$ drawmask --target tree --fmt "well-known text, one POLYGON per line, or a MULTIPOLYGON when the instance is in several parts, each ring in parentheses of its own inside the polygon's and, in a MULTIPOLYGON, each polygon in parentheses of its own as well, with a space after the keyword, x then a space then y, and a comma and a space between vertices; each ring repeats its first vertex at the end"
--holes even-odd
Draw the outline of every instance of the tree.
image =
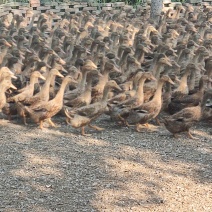
POLYGON ((157 22, 160 14, 161 14, 163 7, 163 0, 151 0, 151 5, 150 18, 154 20, 157 20, 157 22))

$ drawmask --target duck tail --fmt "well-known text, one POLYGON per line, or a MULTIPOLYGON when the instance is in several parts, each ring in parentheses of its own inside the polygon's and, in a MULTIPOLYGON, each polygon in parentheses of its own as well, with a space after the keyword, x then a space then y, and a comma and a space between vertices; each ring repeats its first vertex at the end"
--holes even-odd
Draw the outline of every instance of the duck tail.
POLYGON ((26 106, 24 106, 23 109, 24 109, 26 113, 31 114, 33 113, 33 111, 30 107, 26 106))
POLYGON ((166 124, 167 124, 167 122, 166 118, 162 118, 160 121, 161 123, 166 124))
POLYGON ((68 119, 69 117, 70 121, 72 118, 73 120, 73 118, 72 114, 68 111, 68 108, 64 107, 64 112, 68 119))
POLYGON ((16 103, 16 107, 18 111, 24 111, 25 115, 26 113, 27 115, 28 111, 26 108, 26 106, 25 106, 20 102, 16 102, 15 105, 16 103))

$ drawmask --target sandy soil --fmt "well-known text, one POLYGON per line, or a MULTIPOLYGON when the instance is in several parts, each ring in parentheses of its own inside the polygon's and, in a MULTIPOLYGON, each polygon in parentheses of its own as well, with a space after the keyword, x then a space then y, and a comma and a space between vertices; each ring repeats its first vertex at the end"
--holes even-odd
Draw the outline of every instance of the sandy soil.
POLYGON ((33 123, 26 127, 21 124, 20 120, 13 120, 12 124, 5 120, 0 120, 0 211, 5 212, 47 212, 51 211, 70 212, 84 212, 109 211, 120 212, 124 211, 141 212, 149 211, 178 212, 207 212, 212 211, 212 136, 211 123, 202 123, 192 129, 192 133, 200 140, 190 140, 184 135, 179 139, 173 139, 164 127, 158 127, 157 131, 140 133, 135 132, 133 128, 119 127, 105 116, 97 124, 101 127, 106 127, 104 132, 86 131, 93 134, 89 137, 82 137, 77 130, 65 125, 64 121, 57 118, 56 123, 60 126, 56 129, 49 128, 40 131, 33 123))

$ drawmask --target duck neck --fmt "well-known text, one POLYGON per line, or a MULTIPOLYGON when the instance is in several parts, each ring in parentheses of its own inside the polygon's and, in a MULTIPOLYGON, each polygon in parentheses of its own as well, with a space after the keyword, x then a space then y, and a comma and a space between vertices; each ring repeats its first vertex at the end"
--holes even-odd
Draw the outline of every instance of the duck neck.
POLYGON ((1 85, 0 83, 0 96, 3 95, 5 95, 6 90, 8 89, 7 86, 1 85))
POLYGON ((27 28, 29 31, 30 31, 33 26, 33 24, 36 16, 35 13, 32 17, 32 18, 27 28))
POLYGON ((143 100, 143 95, 144 97, 143 90, 144 84, 146 80, 146 78, 141 78, 143 79, 140 79, 136 92, 136 94, 135 94, 137 98, 140 98, 138 99, 143 100))
POLYGON ((82 71, 82 77, 81 81, 79 85, 79 89, 81 89, 85 86, 86 82, 87 75, 88 71, 82 71))
POLYGON ((155 68, 155 73, 152 74, 154 75, 156 79, 159 79, 160 77, 161 72, 164 70, 164 65, 159 63, 157 64, 157 68, 155 68))
POLYGON ((162 101, 162 97, 161 99, 162 94, 162 90, 164 82, 164 81, 159 80, 158 84, 157 89, 152 100, 153 101, 157 101, 155 102, 161 103, 162 101))
POLYGON ((171 85, 172 84, 168 83, 166 85, 166 93, 171 93, 172 92, 171 85))
POLYGON ((179 51, 179 56, 177 60, 177 62, 182 62, 182 59, 184 59, 184 55, 186 55, 181 51, 180 53, 179 51))
POLYGON ((175 13, 174 19, 176 20, 179 19, 180 10, 178 9, 175 13))
POLYGON ((102 91, 103 91, 105 86, 109 79, 109 72, 105 70, 105 71, 99 79, 98 86, 98 88, 102 91))
POLYGON ((47 96, 48 96, 47 102, 49 98, 50 83, 51 84, 53 77, 55 80, 55 76, 50 73, 47 78, 45 83, 42 87, 40 92, 38 93, 42 96, 40 97, 47 96))
POLYGON ((4 48, 1 52, 1 58, 4 58, 6 56, 8 49, 8 47, 4 48))
POLYGON ((46 54, 43 59, 43 63, 44 62, 47 64, 50 57, 50 54, 46 54))
POLYGON ((90 77, 87 77, 87 82, 85 91, 86 90, 87 90, 91 91, 92 85, 92 76, 88 76, 90 77))
POLYGON ((24 46, 23 43, 24 45, 24 40, 20 41, 19 41, 17 45, 17 48, 20 48, 24 46))
POLYGON ((102 102, 106 102, 108 100, 108 96, 110 89, 108 86, 105 86, 103 92, 102 102))
POLYGON ((141 63, 145 62, 144 61, 145 52, 141 50, 139 55, 138 56, 138 61, 141 63))
POLYGON ((121 45, 118 49, 117 55, 119 59, 120 58, 121 58, 124 51, 124 50, 121 45))
POLYGON ((204 60, 204 56, 200 54, 198 58, 198 63, 200 63, 204 60))
POLYGON ((5 57, 4 57, 0 66, 1 67, 3 67, 7 65, 8 59, 5 57))
POLYGON ((126 59, 128 54, 130 54, 128 52, 124 52, 122 55, 122 56, 119 63, 121 66, 125 61, 126 59))
POLYGON ((188 88, 187 89, 188 85, 188 81, 187 83, 189 72, 188 74, 188 70, 186 70, 186 72, 182 77, 180 81, 180 83, 177 89, 177 91, 182 91, 183 89, 183 92, 187 92, 186 91, 188 88))
POLYGON ((201 78, 199 82, 199 92, 203 94, 204 92, 204 86, 205 84, 203 79, 201 78))
POLYGON ((61 84, 60 88, 55 97, 54 100, 59 103, 62 103, 64 95, 64 92, 66 87, 68 83, 67 81, 63 80, 62 84, 61 84))
POLYGON ((37 78, 32 76, 31 75, 29 87, 29 90, 31 93, 32 96, 34 92, 34 86, 37 81, 37 78))

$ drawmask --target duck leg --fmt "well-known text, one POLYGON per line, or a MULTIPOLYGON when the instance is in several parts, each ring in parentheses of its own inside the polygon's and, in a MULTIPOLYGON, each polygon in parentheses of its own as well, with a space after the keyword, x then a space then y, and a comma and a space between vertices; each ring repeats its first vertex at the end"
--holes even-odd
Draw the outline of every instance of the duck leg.
POLYGON ((126 120, 126 126, 129 127, 134 127, 136 125, 129 124, 126 120))
POLYGON ((194 139, 197 140, 199 139, 191 135, 190 131, 188 129, 187 134, 187 135, 190 139, 194 139))
POLYGON ((26 121, 26 116, 25 115, 21 117, 23 117, 23 119, 24 125, 27 126, 28 125, 26 121))
POLYGON ((137 132, 141 132, 140 126, 142 125, 138 123, 137 125, 136 123, 136 130, 137 132))
POLYGON ((178 139, 180 137, 175 133, 173 134, 174 138, 178 139))
POLYGON ((84 136, 90 136, 92 134, 85 134, 85 126, 81 127, 81 134, 84 136))
POLYGON ((41 120, 39 124, 39 128, 41 129, 45 128, 43 126, 43 120, 41 120))
POLYGON ((51 119, 50 117, 49 119, 47 119, 48 122, 52 127, 57 128, 57 127, 51 119))
POLYGON ((155 120, 158 125, 161 126, 160 120, 156 117, 155 120))
POLYGON ((67 116, 66 120, 66 124, 70 125, 68 124, 70 124, 70 120, 67 116))
POLYGON ((11 114, 10 114, 7 116, 9 121, 11 122, 11 114))
POLYGON ((124 125, 129 127, 130 126, 127 121, 123 118, 122 119, 121 115, 118 115, 118 117, 122 123, 123 125, 124 123, 124 125))
POLYGON ((105 128, 97 127, 99 126, 89 124, 88 126, 93 129, 97 130, 98 131, 103 131, 104 129, 105 128))
POLYGON ((149 128, 149 124, 147 123, 146 123, 143 125, 147 128, 149 128))

